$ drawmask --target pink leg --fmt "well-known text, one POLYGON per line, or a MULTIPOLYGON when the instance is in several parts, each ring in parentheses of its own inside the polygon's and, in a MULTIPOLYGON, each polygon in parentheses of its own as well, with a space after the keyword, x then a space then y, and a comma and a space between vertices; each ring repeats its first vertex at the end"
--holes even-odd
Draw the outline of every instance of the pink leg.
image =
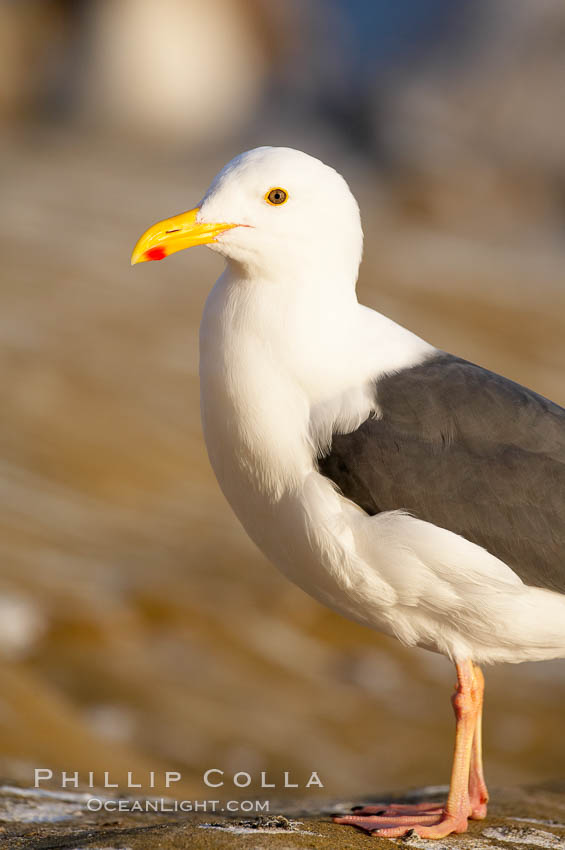
POLYGON ((482 722, 484 687, 484 677, 479 667, 474 664, 473 669, 478 691, 479 703, 472 750, 469 783, 469 792, 471 807, 471 818, 480 820, 486 817, 489 795, 484 777, 482 759, 482 722))
POLYGON ((482 676, 471 660, 456 664, 458 683, 456 691, 452 699, 456 718, 456 739, 449 795, 446 805, 438 808, 431 804, 418 804, 414 807, 391 804, 386 807, 373 806, 362 809, 361 813, 333 819, 336 823, 353 825, 380 836, 393 838, 399 837, 412 830, 422 837, 441 838, 453 833, 466 832, 468 818, 474 811, 474 805, 479 798, 472 805, 470 795, 471 761, 474 757, 474 777, 473 794, 482 773, 480 765, 480 734, 475 739, 475 732, 482 702, 482 676), (374 814, 375 808, 380 814, 374 814))

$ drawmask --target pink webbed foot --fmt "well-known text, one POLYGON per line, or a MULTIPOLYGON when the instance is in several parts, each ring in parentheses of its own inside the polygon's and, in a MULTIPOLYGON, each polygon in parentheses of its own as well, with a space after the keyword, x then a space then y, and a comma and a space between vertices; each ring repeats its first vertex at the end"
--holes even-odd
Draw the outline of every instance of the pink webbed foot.
MULTIPOLYGON (((396 809, 394 814, 391 806, 386 810, 387 814, 355 814, 333 819, 336 823, 354 826, 374 835, 392 838, 400 837, 408 833, 414 833, 423 838, 442 838, 453 833, 461 833, 467 830, 467 819, 466 815, 456 816, 451 816, 442 808, 419 809, 410 813, 396 809)), ((367 808, 372 810, 377 807, 372 806, 367 808)), ((407 809, 416 807, 405 806, 407 809)))
POLYGON ((422 802, 414 804, 392 802, 390 803, 380 803, 352 808, 352 814, 334 818, 334 822, 341 824, 355 826, 370 833, 385 828, 396 828, 403 827, 406 832, 419 824, 433 824, 440 819, 443 812, 442 804, 434 802, 422 802))
POLYGON ((384 803, 378 803, 365 806, 354 807, 351 812, 356 815, 382 815, 386 816, 397 815, 438 814, 442 812, 444 807, 441 803, 429 801, 412 804, 396 802, 384 803))

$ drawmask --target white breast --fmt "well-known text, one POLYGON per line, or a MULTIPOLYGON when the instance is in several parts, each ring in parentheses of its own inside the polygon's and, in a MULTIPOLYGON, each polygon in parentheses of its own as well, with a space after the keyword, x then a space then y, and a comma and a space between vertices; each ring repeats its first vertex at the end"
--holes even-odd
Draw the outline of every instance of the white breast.
MULTIPOLYGON (((337 494, 331 482, 319 475, 314 465, 315 445, 326 441, 335 420, 356 427, 369 414, 370 398, 362 389, 370 373, 369 365, 354 382, 346 373, 336 337, 326 333, 326 349, 318 332, 316 350, 308 352, 308 332, 294 316, 265 327, 273 313, 272 304, 265 305, 260 291, 250 292, 246 282, 241 283, 222 276, 207 300, 200 331, 201 408, 204 434, 210 460, 222 490, 250 537, 287 577, 323 603, 359 621, 386 628, 385 622, 376 609, 389 608, 395 594, 373 569, 356 557, 350 514, 363 515, 337 494), (280 327, 285 329, 284 339, 280 337, 280 327)), ((376 333, 367 346, 379 344, 376 333)))
POLYGON ((239 281, 225 272, 208 298, 201 326, 200 343, 201 407, 205 438, 210 460, 223 492, 251 538, 287 577, 324 604, 352 619, 392 634, 407 644, 419 644, 457 658, 472 657, 477 661, 516 660, 553 657, 565 653, 565 597, 525 587, 510 568, 481 548, 452 533, 398 512, 370 517, 336 492, 331 482, 317 473, 314 460, 317 446, 326 444, 333 430, 350 431, 366 418, 373 403, 368 387, 379 374, 418 363, 435 349, 399 326, 352 301, 322 319, 304 304, 273 304, 273 292, 259 282, 239 281), (541 599, 545 616, 540 620, 538 610, 541 599))

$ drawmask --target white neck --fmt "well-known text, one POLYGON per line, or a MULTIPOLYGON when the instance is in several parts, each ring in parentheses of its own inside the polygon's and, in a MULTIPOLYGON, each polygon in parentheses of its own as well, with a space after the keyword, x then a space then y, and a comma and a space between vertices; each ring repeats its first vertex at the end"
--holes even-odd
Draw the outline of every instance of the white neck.
POLYGON ((337 292, 328 290, 328 280, 336 280, 334 275, 312 279, 289 278, 286 268, 283 281, 272 275, 261 279, 251 278, 236 266, 228 266, 208 297, 200 330, 200 366, 202 416, 207 447, 214 470, 230 501, 231 484, 242 475, 253 485, 276 501, 286 490, 297 487, 312 468, 316 450, 331 439, 332 430, 352 431, 369 415, 374 404, 372 382, 382 373, 420 362, 432 348, 411 333, 357 302, 353 285, 337 292))

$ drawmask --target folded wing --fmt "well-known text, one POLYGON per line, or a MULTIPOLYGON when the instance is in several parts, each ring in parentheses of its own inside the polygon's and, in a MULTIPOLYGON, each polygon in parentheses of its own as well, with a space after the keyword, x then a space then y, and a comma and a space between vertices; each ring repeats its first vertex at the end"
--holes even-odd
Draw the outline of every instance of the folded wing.
POLYGON ((371 515, 402 508, 421 519, 454 532, 479 545, 509 565, 526 584, 565 593, 565 410, 529 389, 467 361, 445 353, 439 353, 418 366, 385 376, 375 384, 375 414, 350 434, 334 434, 329 454, 319 458, 319 472, 333 480, 345 495, 371 515))

